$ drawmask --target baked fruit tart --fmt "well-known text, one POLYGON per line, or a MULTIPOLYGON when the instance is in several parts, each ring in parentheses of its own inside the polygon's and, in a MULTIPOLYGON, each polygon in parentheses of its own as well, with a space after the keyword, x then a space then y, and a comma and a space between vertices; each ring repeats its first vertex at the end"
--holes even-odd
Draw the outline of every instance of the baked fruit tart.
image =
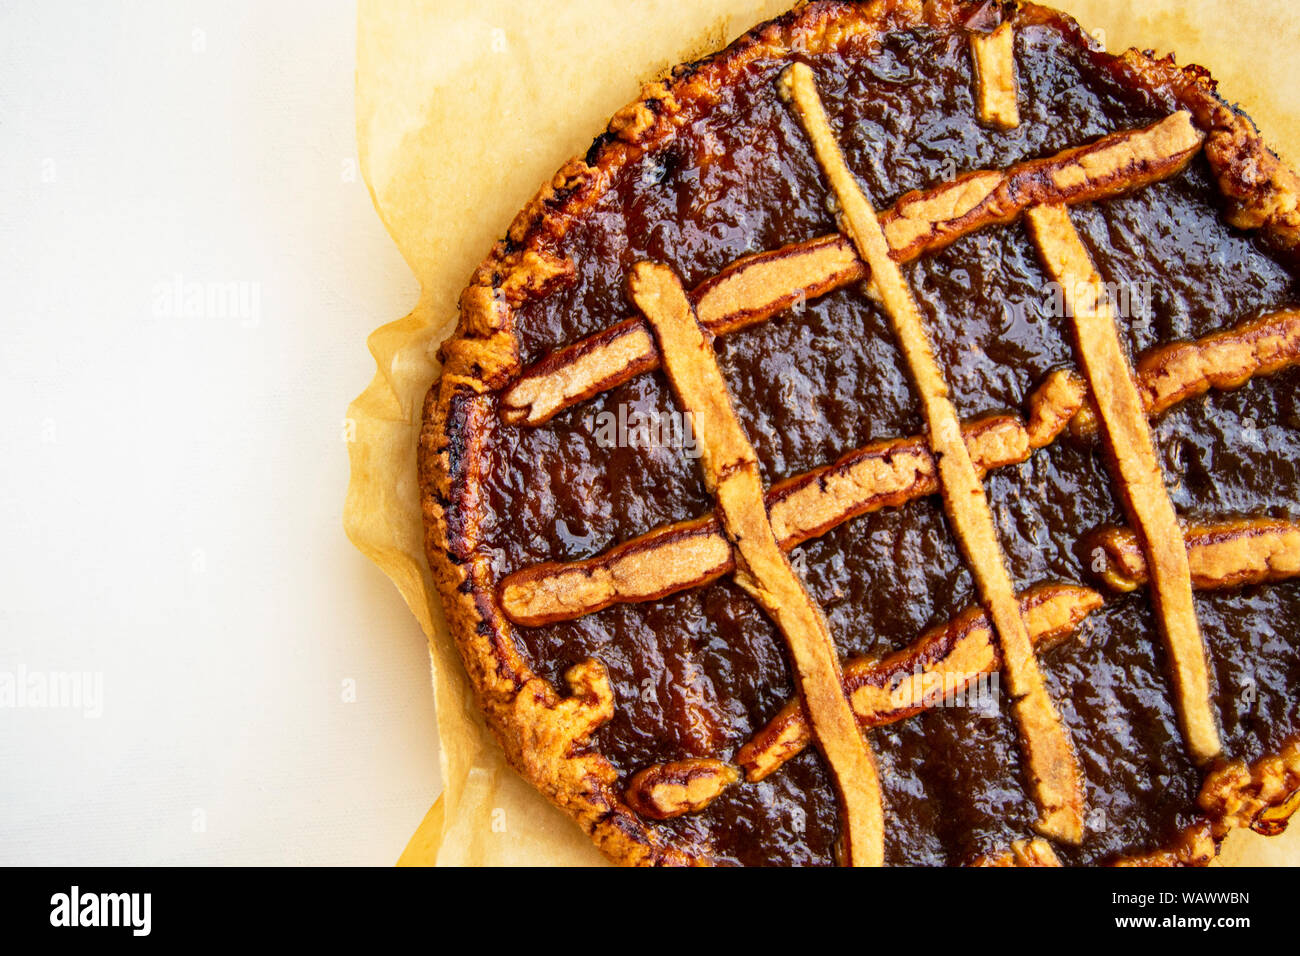
POLYGON ((1135 51, 1110 56, 1065 14, 1031 4, 929 0, 806 3, 653 84, 528 203, 472 279, 424 410, 420 463, 429 560, 479 704, 513 765, 617 862, 640 864, 1205 864, 1233 826, 1277 833, 1300 802, 1300 258, 1300 181, 1267 147, 1249 118, 1220 99, 1207 71, 1135 51))

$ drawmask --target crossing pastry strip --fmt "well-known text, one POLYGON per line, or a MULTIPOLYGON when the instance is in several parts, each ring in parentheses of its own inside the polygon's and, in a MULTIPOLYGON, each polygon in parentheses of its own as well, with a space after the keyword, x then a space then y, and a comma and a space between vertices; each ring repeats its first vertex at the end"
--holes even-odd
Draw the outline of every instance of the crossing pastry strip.
POLYGON ((871 270, 871 290, 888 316, 922 404, 946 510, 981 597, 993 621, 1001 644, 1004 670, 1024 748, 1030 788, 1041 812, 1036 827, 1046 836, 1072 843, 1080 843, 1083 833, 1083 800, 1081 776, 1074 750, 1039 669, 1004 560, 982 479, 969 454, 945 381, 929 343, 920 312, 871 205, 851 173, 830 128, 810 67, 795 63, 782 74, 781 83, 792 102, 839 205, 841 225, 871 270))
MULTIPOLYGON (((577 617, 616 604, 654 600, 718 579, 734 570, 732 550, 715 516, 710 515, 657 529, 588 559, 567 563, 546 562, 509 575, 502 583, 500 597, 503 610, 517 625, 534 626, 577 617)), ((773 485, 765 495, 770 521, 780 547, 786 551, 856 516, 939 492, 935 462, 923 437, 876 442, 848 454, 835 463, 773 485)), ((1054 373, 1032 397, 1029 426, 1012 416, 994 416, 967 424, 963 431, 974 461, 981 472, 1027 460, 1033 449, 1051 443, 1084 401, 1080 383, 1069 373, 1054 373)))
MULTIPOLYGON (((1227 390, 1240 387, 1255 376, 1275 374, 1300 362, 1300 311, 1283 311, 1269 314, 1194 342, 1171 344, 1154 349, 1139 360, 1136 370, 1139 393, 1148 416, 1154 417, 1185 401, 1213 390, 1227 390)), ((1093 435, 1097 425, 1095 410, 1089 401, 1071 424, 1071 431, 1079 435, 1093 435)))
MULTIPOLYGON (((515 623, 530 626, 571 619, 615 604, 653 600, 718 579, 732 570, 731 552, 714 517, 705 517, 655 530, 591 558, 569 563, 548 562, 516 572, 504 580, 501 593, 504 610, 515 623)), ((788 549, 828 531, 851 518, 886 507, 895 507, 937 492, 934 464, 923 438, 881 441, 848 453, 834 464, 779 482, 768 491, 769 514, 783 548, 788 549)), ((1139 392, 1149 414, 1161 413, 1214 387, 1235 388, 1255 376, 1274 373, 1300 364, 1300 312, 1283 312, 1265 316, 1198 341, 1156 348, 1137 364, 1139 392)), ((976 467, 984 472, 1025 461, 1031 451, 1053 443, 1067 420, 1072 434, 1095 437, 1096 417, 1084 380, 1075 372, 1054 371, 1030 397, 1027 424, 1002 415, 966 424, 963 429, 976 467)))
POLYGON ((756 454, 736 416, 711 345, 675 275, 667 267, 640 262, 630 273, 631 298, 649 321, 664 361, 665 370, 680 405, 694 416, 705 482, 718 504, 722 527, 735 552, 735 580, 772 618, 785 637, 797 683, 804 698, 816 742, 827 763, 838 794, 842 820, 842 857, 850 865, 883 865, 883 810, 881 789, 875 763, 843 692, 838 656, 824 617, 779 548, 767 515, 756 454))
POLYGON ((1028 213, 1029 228, 1049 273, 1065 290, 1067 307, 1073 318, 1080 362, 1098 407, 1098 421, 1108 448, 1120 494, 1141 540, 1153 581, 1152 593, 1171 661, 1177 703, 1189 752, 1198 763, 1208 761, 1222 750, 1212 710, 1205 650, 1196 616, 1186 544, 1157 459, 1141 395, 1122 348, 1114 314, 1106 298, 1103 283, 1064 206, 1038 207, 1028 213))
MULTIPOLYGON (((864 727, 881 726, 913 716, 939 701, 960 699, 980 676, 997 672, 1003 659, 985 609, 977 607, 967 610, 952 621, 928 631, 913 644, 882 659, 861 657, 848 660, 844 667, 844 687, 859 723, 864 727)), ((1101 595, 1089 589, 1065 585, 1043 585, 1027 591, 1019 600, 1031 641, 1039 653, 1075 631, 1103 602, 1101 595)), ((762 780, 804 749, 810 741, 807 719, 799 699, 791 700, 738 751, 735 759, 751 782, 762 780)))
MULTIPOLYGON (((998 171, 975 172, 922 191, 907 194, 880 217, 893 259, 905 263, 942 248, 983 227, 1014 222, 1031 204, 1079 204, 1115 197, 1180 173, 1201 148, 1204 138, 1183 111, 1145 128, 1112 134, 1086 146, 998 171)), ((699 321, 714 334, 724 334, 757 324, 790 308, 866 278, 869 272, 846 237, 836 234, 778 250, 744 257, 691 292, 699 321)), ((569 407, 659 366, 659 360, 650 331, 641 318, 632 318, 555 353, 526 371, 500 398, 500 413, 507 422, 538 425, 569 407)))
MULTIPOLYGON (((1191 524, 1184 530, 1192 586, 1198 590, 1224 589, 1283 581, 1300 575, 1300 524, 1275 519, 1242 519, 1215 524, 1191 524)), ((1113 590, 1124 592, 1133 591, 1149 582, 1148 564, 1137 534, 1131 529, 1110 528, 1097 533, 1088 541, 1092 549, 1099 549, 1104 563, 1100 575, 1113 590)))
POLYGON ((978 116, 982 123, 1004 130, 1010 130, 1020 125, 1015 72, 1014 29, 1010 22, 1005 22, 991 32, 972 32, 970 39, 976 82, 978 116))

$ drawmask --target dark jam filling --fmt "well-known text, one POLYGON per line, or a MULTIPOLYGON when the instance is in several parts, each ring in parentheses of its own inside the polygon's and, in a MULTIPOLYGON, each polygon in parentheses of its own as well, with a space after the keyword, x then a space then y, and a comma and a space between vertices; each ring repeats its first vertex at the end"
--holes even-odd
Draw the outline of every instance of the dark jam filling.
MULTIPOLYGON (((626 317, 625 274, 637 259, 665 260, 692 286, 742 255, 833 232, 823 182, 801 131, 772 89, 781 64, 760 64, 706 116, 684 127, 670 144, 630 167, 564 240, 579 279, 517 317, 526 362, 626 317)), ((810 60, 847 157, 878 206, 957 173, 1046 155, 1168 116, 1174 105, 1123 86, 1063 28, 1031 25, 1016 38, 1023 125, 1007 134, 976 123, 966 37, 926 30, 889 34, 874 49, 810 60)), ((781 640, 769 620, 726 580, 661 601, 617 607, 572 622, 516 631, 535 670, 558 684, 565 668, 591 655, 605 661, 617 691, 617 712, 595 741, 621 772, 691 755, 728 757, 789 698, 793 690, 781 640)), ((486 536, 501 575, 541 561, 583 558, 652 528, 710 511, 696 463, 671 448, 600 448, 594 426, 602 412, 674 410, 673 399, 659 373, 643 376, 536 429, 501 427, 491 436, 486 536)), ((1089 838, 1062 858, 1086 864, 1164 844, 1192 819, 1200 777, 1185 755, 1170 698, 1164 652, 1146 596, 1115 597, 1043 661, 1086 773, 1089 838)), ((852 446, 921 431, 918 407, 884 317, 854 288, 718 341, 717 354, 769 482, 832 461, 852 446)), ((1129 197, 1072 212, 1104 277, 1152 289, 1150 312, 1124 325, 1130 351, 1206 334, 1295 301, 1292 277, 1249 238, 1224 226, 1207 169, 1199 161, 1183 175, 1129 197)), ((1021 225, 984 230, 907 269, 963 417, 1018 408, 1047 371, 1075 363, 1068 322, 1052 310, 1046 279, 1021 225)), ((1023 788, 1015 726, 999 709, 940 708, 868 735, 886 782, 888 860, 914 864, 961 864, 1031 834, 1033 810, 1023 788)), ((974 603, 973 588, 936 497, 859 518, 795 550, 844 654, 885 653, 974 603)), ((1265 513, 1300 518, 1300 376, 1293 372, 1177 408, 1154 428, 1179 512, 1194 519, 1265 513)), ((1300 684, 1300 587, 1292 583, 1196 597, 1213 661, 1227 752, 1250 759, 1276 746, 1300 726, 1289 689, 1300 684)), ((1017 587, 1057 581, 1094 584, 1080 538, 1093 527, 1124 521, 1096 447, 1062 440, 1021 465, 992 474, 986 485, 1017 587)), ((811 749, 759 784, 734 786, 703 812, 662 824, 667 833, 737 863, 829 863, 836 830, 835 803, 820 759, 811 749)))

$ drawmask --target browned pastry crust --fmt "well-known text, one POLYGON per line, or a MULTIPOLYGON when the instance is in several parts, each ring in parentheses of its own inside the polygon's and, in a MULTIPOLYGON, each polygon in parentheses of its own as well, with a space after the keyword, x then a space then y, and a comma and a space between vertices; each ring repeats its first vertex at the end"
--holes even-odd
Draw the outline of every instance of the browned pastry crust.
MULTIPOLYGON (((948 26, 959 23, 970 7, 956 0, 884 0, 868 5, 839 2, 813 2, 756 29, 719 53, 645 86, 639 99, 617 114, 586 160, 572 159, 526 206, 478 270, 461 298, 459 327, 439 351, 444 371, 426 399, 418 452, 428 553, 445 612, 480 705, 512 765, 586 831, 609 858, 622 863, 674 865, 711 862, 707 847, 668 843, 618 792, 615 770, 589 738, 612 715, 613 697, 603 667, 593 659, 567 672, 568 688, 558 689, 529 670, 514 641, 482 541, 484 437, 494 425, 495 395, 512 386, 523 371, 513 315, 524 303, 541 298, 572 274, 573 265, 548 252, 579 215, 607 189, 615 172, 672 136, 676 127, 710 106, 716 94, 754 60, 784 60, 794 47, 813 52, 834 48, 852 36, 874 35, 920 23, 948 26)), ((1206 138, 1204 153, 1229 205, 1230 222, 1259 232, 1292 257, 1300 245, 1300 181, 1265 145, 1249 119, 1219 100, 1207 71, 1132 51, 1114 59, 1113 73, 1120 82, 1174 96, 1206 138)), ((1208 825, 1216 841, 1232 826, 1249 825, 1273 833, 1296 808, 1297 744, 1250 766, 1231 764, 1210 774, 1201 803, 1206 816, 1163 854, 1131 858, 1138 863, 1204 863, 1208 856, 1203 837, 1208 825)), ((1063 22, 1060 13, 1025 4, 1014 13, 1019 22, 1063 22)))

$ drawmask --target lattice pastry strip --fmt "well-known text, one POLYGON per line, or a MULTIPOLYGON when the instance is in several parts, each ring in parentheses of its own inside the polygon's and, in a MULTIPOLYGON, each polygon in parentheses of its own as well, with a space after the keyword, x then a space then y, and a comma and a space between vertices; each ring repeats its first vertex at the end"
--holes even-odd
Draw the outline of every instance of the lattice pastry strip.
POLYGON ((1064 288, 1067 307, 1073 318, 1080 361, 1098 406, 1098 417, 1123 500, 1141 540, 1153 583, 1152 591, 1161 626, 1170 654, 1175 690, 1186 743, 1194 759, 1203 763, 1220 754, 1222 747, 1212 708, 1206 654, 1196 615, 1186 543, 1161 472, 1142 399, 1122 348, 1114 314, 1107 300, 1103 283, 1064 206, 1034 208, 1028 215, 1029 229, 1051 276, 1064 288))
MULTIPOLYGON (((1198 523, 1187 526, 1184 531, 1192 586, 1198 590, 1232 588, 1283 581, 1300 575, 1300 525, 1282 520, 1255 518, 1211 524, 1198 523)), ((1090 543, 1101 550, 1105 565, 1101 573, 1107 584, 1117 591, 1133 591, 1149 582, 1150 576, 1146 557, 1138 535, 1131 529, 1106 529, 1092 536, 1090 543)))
MULTIPOLYGON (((1148 416, 1158 415, 1183 402, 1215 389, 1226 390, 1240 387, 1256 376, 1275 374, 1300 362, 1300 312, 1289 310, 1270 314, 1208 336, 1196 342, 1171 344, 1154 349, 1137 362, 1136 380, 1143 405, 1148 416)), ((1096 430, 1095 410, 1090 403, 1070 425, 1075 434, 1088 434, 1096 430)))
POLYGON ((970 41, 976 77, 978 114, 981 122, 1003 130, 1010 130, 1020 125, 1015 72, 1014 41, 1014 29, 1011 23, 1005 22, 990 32, 972 32, 970 41))
POLYGON ((823 614, 793 570, 777 542, 768 519, 756 454, 737 418, 713 350, 677 278, 667 267, 643 263, 632 268, 630 294, 653 328, 670 383, 683 409, 692 416, 700 445, 705 483, 718 502, 722 526, 735 551, 735 580, 768 613, 784 636, 817 743, 826 759, 839 797, 843 825, 842 856, 851 865, 883 865, 883 806, 877 769, 844 694, 836 649, 823 614))

